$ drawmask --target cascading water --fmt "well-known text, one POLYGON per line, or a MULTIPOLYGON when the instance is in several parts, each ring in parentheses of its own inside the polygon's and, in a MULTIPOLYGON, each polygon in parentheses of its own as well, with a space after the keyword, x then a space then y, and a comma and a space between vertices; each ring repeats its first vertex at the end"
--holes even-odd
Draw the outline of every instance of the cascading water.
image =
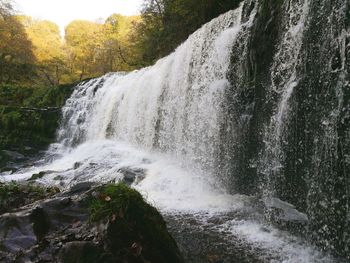
POLYGON ((86 83, 78 88, 63 110, 64 123, 59 132, 59 137, 62 143, 71 146, 76 142, 89 141, 97 139, 110 139, 123 141, 140 146, 148 150, 156 148, 179 158, 188 159, 206 169, 213 169, 214 153, 218 145, 218 117, 221 113, 222 96, 229 83, 226 76, 229 67, 230 49, 241 27, 240 23, 242 7, 237 10, 232 11, 213 21, 195 33, 171 55, 159 61, 155 66, 125 75, 116 74, 86 83))
POLYGON ((272 83, 270 92, 275 94, 268 95, 273 97, 277 95, 279 101, 277 107, 265 132, 264 137, 264 152, 259 162, 258 172, 264 176, 263 182, 260 186, 265 197, 275 196, 278 179, 278 177, 283 176, 283 163, 285 158, 282 146, 286 141, 284 129, 287 129, 288 117, 290 109, 289 105, 294 89, 297 85, 298 81, 297 74, 297 67, 300 63, 300 54, 304 31, 306 26, 309 9, 309 0, 302 0, 291 3, 286 1, 283 7, 285 13, 282 27, 284 31, 281 42, 275 55, 271 71, 271 75, 272 83))
POLYGON ((336 255, 347 258, 347 230, 341 239, 339 231, 349 226, 349 186, 348 171, 349 131, 348 127, 349 111, 348 77, 349 31, 345 29, 318 34, 314 31, 328 23, 342 29, 346 23, 347 4, 339 0, 331 7, 326 0, 304 0, 279 2, 246 0, 238 8, 215 19, 198 30, 172 54, 160 60, 153 66, 129 73, 112 73, 78 85, 62 111, 62 120, 57 143, 51 146, 46 157, 40 165, 12 174, 3 174, 5 180, 23 180, 40 171, 47 171, 37 182, 65 187, 84 181, 119 181, 125 177, 125 170, 131 170, 135 176, 132 186, 137 189, 165 215, 175 236, 183 247, 189 262, 203 262, 202 255, 212 248, 223 254, 223 262, 338 262, 326 253, 330 250, 336 255), (274 225, 277 221, 285 227, 291 225, 306 231, 304 236, 280 230, 274 225), (341 212, 331 223, 327 221, 322 206, 341 212), (202 242, 199 252, 191 244, 201 238, 212 241, 210 248, 202 242), (341 190, 339 195, 321 191, 325 188, 326 182, 332 182, 333 190, 341 190), (331 66, 325 69, 321 65, 331 60, 331 66), (310 243, 315 242, 325 251, 320 251, 310 243), (320 43, 329 43, 327 53, 320 43), (330 85, 323 89, 325 83, 336 83, 335 89, 330 85), (266 209, 272 214, 266 222, 266 209), (337 179, 328 180, 326 174, 330 174, 337 179), (322 77, 322 83, 317 80, 317 73, 322 77), (308 65, 317 60, 317 65, 308 65))

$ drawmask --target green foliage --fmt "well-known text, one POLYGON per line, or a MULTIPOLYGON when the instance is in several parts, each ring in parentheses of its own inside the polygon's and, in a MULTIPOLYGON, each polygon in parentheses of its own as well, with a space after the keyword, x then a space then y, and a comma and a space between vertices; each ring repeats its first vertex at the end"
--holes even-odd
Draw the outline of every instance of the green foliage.
POLYGON ((121 216, 126 219, 143 217, 146 212, 150 207, 153 213, 156 210, 145 203, 141 194, 122 183, 117 184, 108 184, 101 187, 97 190, 97 197, 91 200, 90 207, 90 211, 91 221, 98 221, 107 218, 111 217, 113 215, 117 216, 121 216))
POLYGON ((67 63, 70 67, 71 74, 77 77, 77 80, 99 76, 108 72, 119 71, 129 71, 135 69, 135 58, 133 48, 130 44, 128 37, 133 21, 137 21, 137 17, 127 17, 117 14, 113 14, 102 24, 82 20, 72 21, 66 28, 66 32, 65 36, 67 53, 67 63))
POLYGON ((60 191, 56 188, 45 188, 37 185, 29 184, 20 184, 16 182, 11 182, 6 184, 0 183, 0 214, 12 211, 12 210, 24 205, 31 203, 35 201, 43 199, 53 195, 60 191))
POLYGON ((64 56, 63 43, 61 39, 59 27, 55 23, 44 20, 35 20, 30 17, 23 16, 17 17, 25 26, 29 38, 33 44, 33 51, 37 61, 36 66, 36 70, 37 78, 43 83, 47 85, 59 85, 62 81, 63 76, 67 71, 64 61, 65 57, 64 56))
POLYGON ((70 85, 63 85, 55 87, 38 87, 28 86, 6 85, 0 85, 0 106, 17 107, 30 107, 34 108, 47 107, 61 107, 65 102, 65 101, 70 95, 72 91, 72 87, 74 84, 70 85))
POLYGON ((44 172, 39 172, 38 174, 34 174, 26 181, 34 181, 38 179, 40 179, 44 177, 46 173, 44 172))
POLYGON ((134 16, 128 17, 117 14, 113 14, 102 23, 79 20, 73 21, 65 28, 65 42, 61 37, 58 26, 50 21, 39 20, 26 16, 15 16, 10 3, 6 0, 0 0, 0 84, 23 84, 52 86, 79 81, 85 79, 99 76, 108 72, 121 71, 129 71, 152 64, 156 60, 170 53, 192 33, 205 23, 224 12, 237 7, 242 0, 144 0, 142 17, 134 16))
POLYGON ((80 81, 84 79, 100 76, 108 72, 117 71, 129 71, 137 68, 140 63, 135 60, 139 58, 134 51, 134 45, 130 45, 129 34, 133 24, 139 17, 127 17, 117 14, 113 14, 103 23, 79 20, 73 21, 66 27, 64 41, 60 34, 59 27, 53 22, 35 19, 24 15, 16 16, 8 0, 0 0, 0 84, 14 84, 42 86, 55 86, 80 81))
POLYGON ((117 184, 108 184, 97 188, 95 193, 93 193, 90 202, 89 200, 90 220, 94 222, 109 219, 110 224, 107 230, 107 237, 109 241, 110 250, 116 254, 121 253, 117 258, 124 258, 126 252, 132 247, 141 248, 142 254, 145 259, 151 258, 156 262, 182 262, 182 258, 175 242, 169 234, 164 220, 158 211, 153 207, 145 202, 141 194, 122 183, 117 184), (124 246, 126 250, 121 250, 124 246))
POLYGON ((141 56, 144 61, 149 64, 162 57, 170 53, 192 33, 205 23, 221 14, 237 7, 241 0, 143 0, 142 21, 135 26, 136 39, 138 47, 141 51, 141 56))
POLYGON ((102 75, 108 72, 121 71, 129 71, 152 64, 156 60, 170 53, 192 33, 205 23, 224 12, 237 7, 242 0, 144 0, 142 18, 136 16, 128 17, 117 14, 113 14, 102 23, 80 20, 73 21, 65 28, 65 41, 61 38, 58 26, 50 21, 33 19, 27 16, 14 16, 8 1, 1 0, 0 8, 0 83, 9 83, 34 84, 56 86, 60 84, 75 82, 102 75))
POLYGON ((0 83, 17 83, 30 81, 29 75, 30 77, 34 72, 35 57, 33 53, 33 47, 31 41, 29 40, 24 27, 14 16, 7 14, 0 14, 0 83))
POLYGON ((5 85, 0 87, 0 149, 15 149, 20 151, 26 146, 37 148, 43 148, 54 141, 57 128, 60 116, 60 108, 71 94, 72 90, 71 86, 49 87, 43 87, 37 88, 5 85))
POLYGON ((86 77, 91 77, 93 73, 93 65, 96 59, 97 52, 100 48, 101 29, 102 25, 93 22, 80 20, 77 20, 72 22, 66 27, 65 32, 65 38, 69 52, 71 61, 69 62, 72 66, 72 73, 79 76, 79 81, 86 77))

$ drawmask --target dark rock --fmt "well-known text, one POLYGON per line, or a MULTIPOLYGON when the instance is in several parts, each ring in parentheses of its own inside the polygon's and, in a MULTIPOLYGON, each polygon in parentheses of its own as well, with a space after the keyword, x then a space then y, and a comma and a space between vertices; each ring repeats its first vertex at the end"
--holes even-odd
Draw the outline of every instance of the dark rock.
POLYGON ((143 169, 138 169, 127 167, 126 168, 122 168, 117 171, 123 175, 123 182, 127 184, 128 185, 130 185, 134 183, 138 183, 144 179, 145 177, 145 170, 143 169))
POLYGON ((90 263, 101 262, 100 257, 102 253, 101 249, 94 244, 93 242, 81 241, 72 241, 74 242, 69 242, 63 245, 63 246, 58 256, 58 262, 63 263, 74 263, 79 262, 90 263))
POLYGON ((26 158, 25 157, 23 154, 13 151, 5 150, 2 150, 2 153, 6 155, 11 159, 15 161, 22 161, 26 158))
POLYGON ((71 187, 68 191, 69 192, 64 193, 65 196, 70 196, 81 193, 85 192, 91 189, 95 184, 96 183, 90 182, 81 182, 83 183, 79 183, 71 187))
POLYGON ((72 263, 79 262, 90 263, 127 262, 132 263, 161 262, 184 262, 175 242, 167 232, 165 222, 156 209, 144 202, 140 194, 126 186, 113 185, 101 186, 91 183, 81 183, 62 193, 57 194, 44 200, 23 207, 12 213, 0 215, 0 256, 1 262, 53 262, 72 263), (92 220, 92 213, 95 213, 96 220, 92 220))
POLYGON ((22 206, 33 203, 38 200, 42 200, 43 199, 51 196, 59 192, 59 189, 54 187, 49 188, 45 188, 38 186, 29 184, 25 185, 16 183, 2 184, 0 182, 0 214, 12 211, 22 206))
POLYGON ((74 171, 75 170, 79 168, 80 166, 81 168, 82 163, 78 162, 75 162, 73 166, 74 171))
POLYGON ((49 231, 50 227, 50 221, 47 214, 42 208, 38 207, 31 212, 31 213, 29 217, 30 219, 33 223, 33 229, 38 241, 41 241, 49 231))
POLYGON ((295 206, 281 200, 277 198, 270 198, 266 198, 261 201, 264 207, 266 218, 272 223, 283 229, 283 228, 291 232, 297 233, 301 233, 306 230, 307 225, 309 222, 308 216, 305 214, 297 210, 295 206))
POLYGON ((39 179, 40 179, 45 176, 46 173, 44 172, 40 172, 37 174, 33 174, 31 178, 28 179, 28 181, 33 181, 39 179))

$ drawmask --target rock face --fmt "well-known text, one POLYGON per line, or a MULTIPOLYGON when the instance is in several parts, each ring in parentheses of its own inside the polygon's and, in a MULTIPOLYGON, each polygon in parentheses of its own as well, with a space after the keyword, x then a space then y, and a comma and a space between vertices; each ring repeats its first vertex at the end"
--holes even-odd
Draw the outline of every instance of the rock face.
POLYGON ((184 262, 175 242, 167 231, 164 220, 157 210, 144 202, 140 194, 124 185, 106 185, 100 186, 90 183, 82 183, 65 192, 59 193, 45 200, 33 203, 0 216, 0 262, 58 262, 67 263, 82 262, 86 263, 92 262, 184 262))
POLYGON ((255 12, 254 20, 232 48, 230 78, 231 85, 225 94, 226 102, 222 125, 222 143, 218 153, 220 157, 220 169, 224 168, 220 175, 231 192, 280 199, 293 205, 297 210, 307 214, 309 219, 305 236, 325 250, 332 250, 336 256, 350 258, 350 228, 349 222, 350 186, 349 182, 350 166, 350 89, 349 82, 350 62, 349 1, 337 0, 331 2, 326 0, 277 1, 263 0, 261 1, 245 1, 243 20, 248 21, 249 17, 255 12))

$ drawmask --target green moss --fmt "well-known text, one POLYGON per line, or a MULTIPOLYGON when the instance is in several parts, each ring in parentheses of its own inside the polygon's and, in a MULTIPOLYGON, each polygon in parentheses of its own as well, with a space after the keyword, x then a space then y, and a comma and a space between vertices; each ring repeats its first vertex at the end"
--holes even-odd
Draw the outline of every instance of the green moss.
POLYGON ((27 204, 46 198, 55 194, 60 191, 56 188, 47 188, 36 185, 30 184, 20 184, 16 182, 5 183, 0 183, 0 214, 12 211, 12 210, 27 204))
POLYGON ((44 172, 39 172, 38 174, 34 174, 26 181, 34 181, 43 177, 46 173, 44 172))
POLYGON ((98 194, 97 198, 94 198, 90 204, 90 215, 92 221, 98 221, 104 218, 117 214, 122 210, 124 214, 125 218, 137 216, 135 214, 136 211, 132 208, 138 207, 139 208, 144 208, 145 203, 141 195, 136 191, 132 189, 121 183, 118 184, 109 184, 101 187, 97 190, 98 194))
POLYGON ((72 92, 72 87, 76 85, 74 84, 70 85, 63 85, 56 87, 32 87, 8 85, 0 85, 0 105, 7 106, 16 107, 20 106, 21 107, 59 107, 63 105, 72 92))
POLYGON ((136 244, 143 248, 142 256, 148 259, 157 262, 182 262, 182 258, 175 242, 168 232, 166 227, 166 223, 158 211, 152 206, 145 202, 141 194, 122 183, 117 184, 108 184, 98 188, 93 198, 91 198, 89 206, 90 214, 90 218, 92 222, 108 219, 112 223, 107 231, 107 236, 109 240, 110 250, 116 252, 114 254, 121 258, 125 258, 124 254, 116 254, 119 253, 124 253, 125 249, 130 252, 131 247, 136 244))
POLYGON ((6 85, 0 87, 0 149, 14 149, 21 152, 27 146, 34 148, 41 149, 46 148, 48 144, 52 143, 55 138, 55 134, 58 127, 60 116, 60 107, 63 106, 66 100, 70 95, 73 90, 72 85, 68 86, 52 87, 23 87, 6 85))
MULTIPOLYGON (((10 157, 2 152, 1 150, 0 153, 0 168, 5 166, 10 160, 10 157)), ((0 170, 1 172, 1 168, 0 170)))

